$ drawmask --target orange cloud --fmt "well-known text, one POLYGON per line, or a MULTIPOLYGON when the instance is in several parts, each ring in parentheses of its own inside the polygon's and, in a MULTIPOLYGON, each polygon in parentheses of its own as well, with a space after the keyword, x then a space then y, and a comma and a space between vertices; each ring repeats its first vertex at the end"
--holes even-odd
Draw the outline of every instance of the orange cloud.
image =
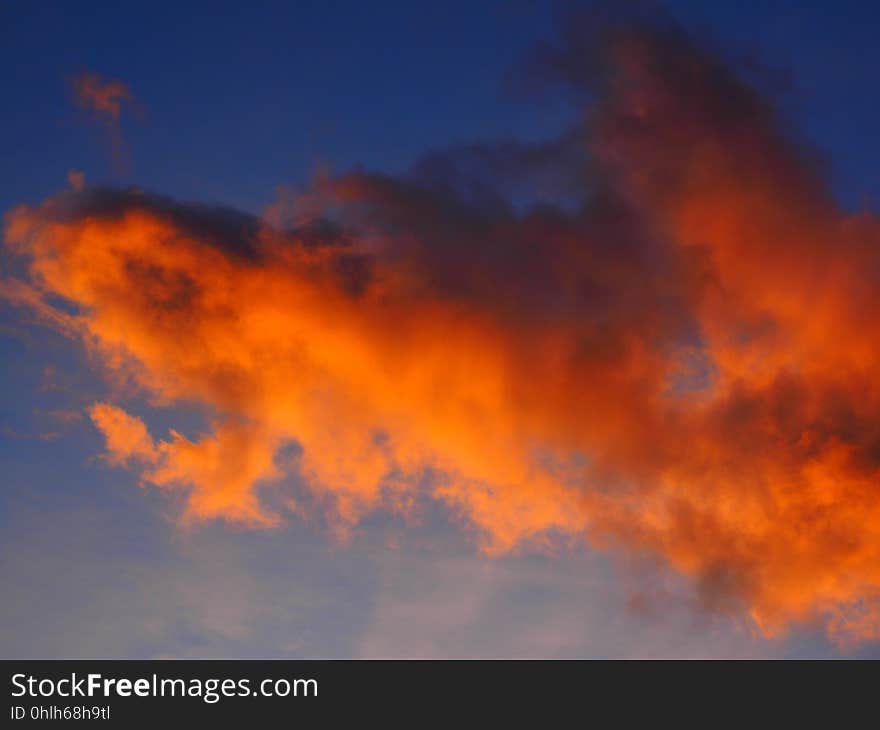
POLYGON ((188 490, 187 516, 274 526, 282 519, 261 499, 260 488, 294 475, 345 524, 377 509, 406 510, 423 498, 441 501, 479 530, 492 552, 555 533, 660 556, 693 581, 710 609, 746 612, 767 635, 781 632, 790 622, 823 618, 840 641, 876 636, 880 582, 880 386, 880 335, 874 323, 880 314, 880 223, 870 214, 851 216, 838 207, 802 151, 783 134, 768 102, 710 54, 676 32, 626 28, 603 39, 600 72, 574 46, 549 55, 550 65, 577 84, 581 70, 600 96, 582 125, 564 139, 542 146, 472 148, 426 162, 411 178, 356 173, 322 180, 292 205, 288 229, 227 210, 183 204, 135 191, 69 191, 8 215, 6 245, 29 261, 29 283, 4 286, 18 302, 82 340, 111 374, 128 378, 160 404, 200 404, 214 415, 212 430, 193 442, 177 434, 157 443, 140 420, 104 403, 94 406, 91 416, 106 438, 109 459, 139 465, 144 483, 188 490), (575 204, 520 209, 507 194, 533 175, 575 204), (60 297, 75 306, 76 314, 58 313, 48 300, 60 297), (279 457, 291 444, 298 446, 293 460, 279 457))
POLYGON ((121 81, 112 79, 105 79, 98 74, 91 72, 83 72, 72 78, 71 83, 77 105, 86 111, 95 115, 98 119, 114 125, 120 121, 124 106, 133 103, 134 97, 126 84, 121 81))
MULTIPOLYGON (((75 103, 94 121, 100 124, 108 138, 112 164, 117 172, 125 172, 130 166, 129 155, 122 135, 121 124, 123 112, 140 111, 141 107, 127 85, 120 80, 106 79, 93 72, 84 72, 70 79, 75 103)), ((76 171, 71 171, 67 177, 73 189, 81 189, 85 184, 85 175, 76 171)))
POLYGON ((89 411, 90 418, 105 437, 107 462, 117 466, 137 464, 143 469, 142 480, 157 487, 187 486, 192 488, 188 500, 187 517, 203 519, 226 517, 255 526, 265 527, 278 524, 278 517, 260 507, 253 486, 262 480, 276 479, 281 475, 274 463, 275 446, 271 437, 231 423, 217 425, 213 433, 194 443, 172 430, 170 441, 154 442, 142 420, 108 403, 95 403, 89 411))
POLYGON ((102 433, 106 439, 108 461, 115 465, 124 465, 133 460, 149 462, 155 462, 158 456, 156 448, 143 421, 126 413, 117 407, 104 403, 95 403, 88 412, 93 422, 102 433))

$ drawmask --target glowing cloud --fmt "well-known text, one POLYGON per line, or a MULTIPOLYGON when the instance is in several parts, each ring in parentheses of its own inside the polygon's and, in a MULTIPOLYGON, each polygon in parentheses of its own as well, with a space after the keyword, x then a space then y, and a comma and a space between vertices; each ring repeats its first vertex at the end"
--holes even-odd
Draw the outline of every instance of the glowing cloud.
MULTIPOLYGON (((140 108, 134 96, 127 85, 120 80, 106 79, 93 72, 84 72, 70 79, 75 104, 104 129, 109 139, 112 162, 117 171, 127 168, 127 154, 121 130, 123 111, 131 112, 140 108)), ((85 181, 84 174, 72 170, 68 180, 74 189, 81 189, 85 181)))

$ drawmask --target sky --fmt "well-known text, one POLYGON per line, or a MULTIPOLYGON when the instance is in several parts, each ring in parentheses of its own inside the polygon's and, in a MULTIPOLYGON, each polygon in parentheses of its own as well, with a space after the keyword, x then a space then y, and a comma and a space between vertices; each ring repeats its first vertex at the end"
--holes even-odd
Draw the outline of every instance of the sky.
POLYGON ((6 657, 876 657, 880 630, 880 544, 874 488, 880 475, 877 313, 879 151, 873 140, 880 118, 874 87, 876 8, 861 2, 674 2, 623 12, 579 4, 572 15, 543 3, 59 3, 0 1, 0 72, 8 103, 0 122, 0 208, 5 216, 0 292, 0 353, 6 366, 0 405, 0 653, 6 657))

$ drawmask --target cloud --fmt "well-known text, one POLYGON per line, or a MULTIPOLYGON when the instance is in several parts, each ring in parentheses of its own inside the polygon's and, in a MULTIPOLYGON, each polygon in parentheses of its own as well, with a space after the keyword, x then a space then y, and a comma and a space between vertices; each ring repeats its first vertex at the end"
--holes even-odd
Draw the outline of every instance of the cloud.
POLYGON ((68 173, 67 177, 70 187, 74 190, 80 192, 84 190, 86 186, 86 179, 85 175, 82 171, 71 169, 68 173))
MULTIPOLYGON (((74 102, 91 120, 102 126, 108 136, 111 149, 110 152, 113 164, 119 170, 124 169, 128 164, 126 147, 122 135, 121 124, 124 113, 139 113, 140 105, 126 83, 116 79, 107 79, 96 73, 86 71, 70 78, 69 83, 73 93, 74 102)), ((72 170, 68 177, 72 187, 76 190, 81 190, 85 181, 84 174, 72 170)))
POLYGON ((143 421, 126 413, 117 407, 104 403, 95 403, 88 412, 96 427, 103 433, 107 446, 107 459, 115 465, 124 465, 133 460, 152 462, 157 460, 157 450, 143 421))
POLYGON ((134 102, 134 97, 127 85, 120 80, 106 79, 96 73, 90 72, 82 72, 71 79, 71 84, 77 105, 85 111, 93 115, 102 122, 113 125, 118 124, 122 116, 123 110, 126 106, 134 102))
POLYGON ((106 404, 91 411, 107 439, 109 458, 135 464, 145 482, 186 493, 188 518, 224 518, 253 525, 276 525, 282 518, 261 499, 258 488, 293 475, 340 524, 353 524, 375 509, 409 513, 425 500, 442 502, 483 537, 486 551, 498 553, 557 536, 659 557, 693 582, 707 610, 746 614, 766 635, 780 634, 791 622, 823 620, 840 641, 876 639, 880 577, 880 427, 880 337, 874 324, 880 312, 880 224, 872 214, 850 215, 836 204, 813 161, 777 117, 769 100, 691 37, 667 25, 612 24, 585 44, 573 37, 544 53, 540 71, 593 98, 572 132, 546 145, 486 145, 433 155, 404 178, 361 172, 322 178, 269 222, 224 209, 181 203, 135 190, 70 190, 7 216, 6 245, 29 261, 29 282, 3 285, 5 293, 83 342, 109 375, 127 379, 159 405, 194 404, 210 412, 213 426, 195 442, 173 432, 169 441, 154 440, 140 420, 106 404), (60 298, 74 314, 51 304, 60 298))
POLYGON ((261 480, 277 478, 279 473, 274 463, 275 445, 270 434, 265 434, 231 423, 217 425, 213 433, 194 443, 172 430, 170 441, 154 442, 142 420, 128 414, 120 408, 104 403, 96 403, 89 411, 92 421, 104 436, 107 449, 106 458, 112 465, 123 466, 134 462, 144 466, 143 480, 156 486, 185 485, 193 487, 188 504, 187 517, 203 518, 226 517, 256 526, 266 527, 277 523, 277 517, 261 509, 253 492, 254 485, 261 480))

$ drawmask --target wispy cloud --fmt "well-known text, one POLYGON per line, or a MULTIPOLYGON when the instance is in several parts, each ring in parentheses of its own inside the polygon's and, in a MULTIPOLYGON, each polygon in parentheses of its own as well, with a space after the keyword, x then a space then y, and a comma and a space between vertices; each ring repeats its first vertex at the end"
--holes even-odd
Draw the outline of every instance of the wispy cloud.
POLYGON ((71 82, 77 104, 86 111, 94 115, 103 122, 110 124, 118 124, 122 116, 123 109, 134 101, 134 97, 126 84, 119 80, 111 79, 105 79, 98 74, 91 72, 83 72, 72 78, 71 82))
MULTIPOLYGON (((140 110, 140 105, 126 83, 116 79, 107 79, 96 73, 87 71, 73 76, 69 80, 75 103, 88 117, 100 125, 106 131, 111 147, 112 162, 117 169, 123 169, 127 164, 127 152, 122 134, 121 125, 124 115, 140 110)), ((83 182, 76 176, 70 179, 74 189, 83 182)))

